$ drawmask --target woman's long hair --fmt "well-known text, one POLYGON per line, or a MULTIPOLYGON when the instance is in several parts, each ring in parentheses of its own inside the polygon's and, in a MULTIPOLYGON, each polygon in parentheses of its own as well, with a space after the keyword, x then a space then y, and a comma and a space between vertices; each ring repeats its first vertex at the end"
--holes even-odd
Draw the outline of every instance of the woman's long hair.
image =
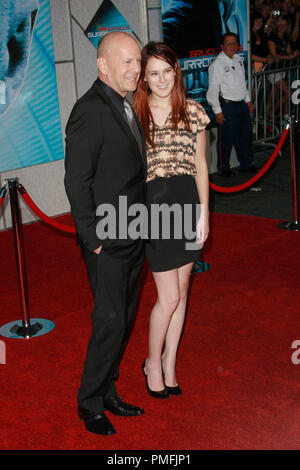
POLYGON ((278 27, 280 23, 281 25, 283 21, 287 23, 288 27, 287 31, 284 34, 283 39, 287 41, 289 40, 289 37, 291 32, 291 28, 289 20, 283 15, 279 15, 281 16, 278 16, 274 30, 274 34, 275 33, 277 37, 278 35, 279 30, 278 27))
POLYGON ((188 131, 190 132, 190 125, 187 111, 186 94, 183 82, 182 74, 178 58, 171 48, 165 44, 160 42, 150 42, 142 49, 141 72, 136 92, 134 94, 132 104, 138 116, 144 131, 146 141, 153 147, 155 146, 154 141, 155 126, 153 116, 149 107, 148 98, 151 92, 147 83, 144 79, 146 66, 149 58, 153 57, 166 61, 175 71, 175 77, 174 86, 171 93, 172 119, 172 129, 177 129, 178 123, 183 122, 188 131), (150 133, 150 119, 152 120, 153 126, 151 136, 150 133))
POLYGON ((254 11, 251 17, 251 35, 254 35, 257 39, 257 35, 261 40, 263 38, 264 34, 264 19, 261 13, 257 11, 254 11), (262 24, 261 28, 257 31, 255 32, 253 31, 254 23, 257 19, 261 19, 262 20, 262 24))

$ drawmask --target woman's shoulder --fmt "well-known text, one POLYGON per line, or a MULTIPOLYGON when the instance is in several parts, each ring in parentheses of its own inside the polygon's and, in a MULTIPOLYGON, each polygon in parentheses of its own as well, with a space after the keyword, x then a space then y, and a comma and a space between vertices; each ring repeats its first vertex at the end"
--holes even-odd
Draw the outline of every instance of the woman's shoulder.
POLYGON ((205 112, 203 106, 195 100, 191 98, 187 98, 187 104, 188 110, 194 111, 200 111, 205 112))
POLYGON ((199 123, 205 127, 210 121, 210 120, 203 106, 199 103, 193 99, 189 98, 187 100, 187 104, 188 112, 191 123, 194 123, 197 127, 198 128, 199 127, 199 123))
POLYGON ((198 115, 206 115, 206 113, 202 105, 193 99, 191 98, 187 98, 187 106, 189 114, 200 116, 198 115))

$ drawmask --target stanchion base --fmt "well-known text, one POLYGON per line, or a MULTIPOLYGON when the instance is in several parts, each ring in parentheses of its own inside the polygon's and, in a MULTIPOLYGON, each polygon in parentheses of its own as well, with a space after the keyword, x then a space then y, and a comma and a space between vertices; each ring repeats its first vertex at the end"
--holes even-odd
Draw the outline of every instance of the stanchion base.
POLYGON ((9 338, 17 339, 21 339, 35 337, 43 335, 50 332, 56 326, 52 321, 43 319, 35 318, 31 318, 29 326, 24 326, 22 320, 14 321, 2 326, 0 329, 0 335, 9 338))
POLYGON ((278 223, 277 227, 283 229, 287 230, 300 231, 300 224, 297 222, 283 222, 279 224, 278 223))
POLYGON ((37 334, 43 327, 40 323, 36 322, 38 323, 32 324, 34 325, 30 324, 27 326, 20 326, 16 323, 10 330, 11 333, 16 335, 26 337, 26 338, 31 337, 37 334))
POLYGON ((196 261, 193 266, 191 273, 192 274, 203 272, 207 271, 211 267, 207 262, 197 261, 196 261))

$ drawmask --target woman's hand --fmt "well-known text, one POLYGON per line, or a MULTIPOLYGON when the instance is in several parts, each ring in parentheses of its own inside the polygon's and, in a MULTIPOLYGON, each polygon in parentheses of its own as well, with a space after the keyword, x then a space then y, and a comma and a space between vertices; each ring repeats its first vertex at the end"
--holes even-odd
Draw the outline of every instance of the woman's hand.
POLYGON ((201 212, 200 217, 197 224, 196 233, 196 243, 203 245, 206 240, 207 240, 209 232, 209 216, 207 212, 201 207, 201 212))

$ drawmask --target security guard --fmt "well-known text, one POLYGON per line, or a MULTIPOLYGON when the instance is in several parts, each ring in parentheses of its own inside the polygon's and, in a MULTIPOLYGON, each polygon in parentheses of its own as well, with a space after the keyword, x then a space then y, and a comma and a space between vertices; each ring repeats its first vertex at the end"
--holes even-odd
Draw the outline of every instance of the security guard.
POLYGON ((246 83, 244 66, 240 56, 236 54, 238 46, 238 37, 233 33, 227 33, 222 37, 221 46, 222 52, 218 55, 216 59, 209 68, 209 86, 207 94, 207 101, 212 107, 218 126, 218 171, 223 176, 230 176, 234 173, 230 170, 230 157, 233 144, 240 164, 240 170, 251 173, 255 173, 259 170, 253 165, 252 132, 252 127, 250 113, 253 113, 254 107, 250 99, 246 83))

